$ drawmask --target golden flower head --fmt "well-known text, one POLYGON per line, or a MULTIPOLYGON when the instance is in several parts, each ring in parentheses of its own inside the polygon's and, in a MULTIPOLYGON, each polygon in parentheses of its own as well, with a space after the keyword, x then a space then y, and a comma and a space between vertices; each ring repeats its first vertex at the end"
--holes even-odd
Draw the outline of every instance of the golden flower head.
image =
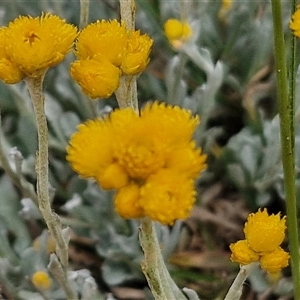
POLYGON ((250 248, 246 240, 241 240, 237 242, 230 245, 230 249, 232 253, 230 258, 233 262, 237 262, 243 265, 246 265, 259 260, 259 255, 254 251, 250 248))
MULTIPOLYGON (((6 62, 7 70, 11 70, 12 66, 16 66, 23 75, 23 76, 38 77, 42 75, 47 68, 54 66, 61 62, 66 54, 70 51, 74 40, 77 34, 77 29, 72 25, 68 24, 57 16, 49 14, 43 14, 42 16, 34 18, 27 16, 21 16, 8 24, 10 25, 4 29, 5 39, 5 55, 10 62, 10 64, 6 62)), ((0 50, 0 64, 3 57, 3 51, 0 50)), ((16 79, 10 81, 16 81, 16 79)))
POLYGON ((44 290, 49 289, 51 286, 51 280, 48 274, 49 273, 47 273, 43 271, 37 271, 32 275, 31 280, 34 286, 39 289, 44 290))
POLYGON ((3 27, 1 28, 0 29, 0 79, 4 81, 5 83, 12 84, 17 83, 23 79, 24 78, 24 74, 12 60, 10 60, 9 56, 6 52, 6 34, 7 28, 3 27))
POLYGON ((113 163, 112 146, 111 141, 112 143, 113 134, 109 123, 102 120, 91 120, 78 126, 78 131, 71 138, 69 147, 67 149, 67 159, 71 164, 73 169, 83 177, 85 178, 92 177, 97 178, 98 174, 100 174, 109 166, 113 163))
POLYGON ((109 61, 105 57, 98 55, 92 59, 78 60, 72 63, 70 71, 72 78, 81 86, 83 93, 87 94, 91 99, 102 98, 107 98, 111 96, 114 91, 118 88, 119 84, 120 74, 120 70, 116 67, 109 61))
POLYGON ((277 274, 280 270, 288 265, 289 254, 286 252, 279 246, 283 241, 285 234, 285 217, 280 220, 280 214, 274 215, 268 215, 266 208, 262 212, 260 208, 257 213, 250 214, 244 227, 244 231, 246 239, 242 240, 230 245, 230 250, 232 251, 231 260, 239 263, 243 265, 246 265, 256 261, 259 261, 262 268, 270 273, 277 274))
POLYGON ((194 189, 194 181, 186 177, 184 173, 179 173, 171 169, 162 169, 149 177, 145 183, 141 188, 140 195, 141 193, 140 204, 144 210, 144 214, 148 216, 153 220, 157 221, 165 225, 167 224, 172 225, 176 219, 184 219, 188 217, 196 199, 196 192, 194 189))
POLYGON ((285 216, 280 220, 280 214, 274 215, 273 214, 269 216, 265 208, 262 212, 260 208, 257 213, 253 213, 248 216, 247 221, 244 227, 244 231, 247 242, 252 249, 258 253, 263 253, 270 252, 276 249, 282 242, 285 236, 285 231, 286 227, 285 222, 285 216))
POLYGON ((278 273, 281 269, 286 267, 288 266, 289 254, 282 249, 281 247, 277 247, 275 250, 269 253, 264 254, 260 259, 260 264, 262 268, 263 269, 270 273, 278 273))
POLYGON ((180 49, 183 45, 185 43, 191 38, 192 34, 192 30, 189 24, 185 22, 180 21, 176 19, 168 19, 164 25, 164 32, 171 45, 176 49, 180 49))
POLYGON ((133 183, 131 183, 119 189, 118 188, 117 194, 116 192, 114 203, 116 212, 122 217, 127 219, 132 218, 140 218, 145 216, 143 207, 140 204, 140 188, 137 184, 133 183))
POLYGON ((165 224, 171 224, 178 218, 186 218, 195 200, 193 181, 206 166, 205 162, 206 158, 192 140, 193 131, 200 120, 196 117, 191 117, 191 111, 155 102, 154 104, 147 104, 139 115, 130 108, 116 110, 107 117, 101 120, 90 121, 80 126, 78 132, 71 137, 70 145, 67 149, 67 158, 74 170, 84 177, 92 177, 105 189, 119 189, 116 195, 115 207, 121 216, 126 217, 140 216, 144 214, 165 224), (135 203, 135 205, 128 206, 127 203, 135 203), (132 213, 126 209, 133 209, 132 213), (162 204, 164 213, 160 208, 162 204))
POLYGON ((102 55, 106 57, 110 62, 116 66, 120 66, 126 54, 127 48, 127 33, 126 29, 125 24, 121 23, 116 20, 98 20, 97 22, 90 24, 80 32, 76 44, 76 48, 75 55, 80 59, 92 59, 96 55, 102 55))
POLYGON ((289 26, 290 24, 290 29, 293 30, 293 34, 297 37, 300 37, 300 5, 298 5, 296 10, 294 14, 293 13, 289 26))
POLYGON ((127 51, 125 56, 120 67, 123 72, 128 75, 135 75, 142 72, 146 67, 149 61, 149 57, 150 51, 153 41, 149 36, 145 34, 141 35, 139 31, 135 31, 133 30, 129 32, 128 36, 127 51))

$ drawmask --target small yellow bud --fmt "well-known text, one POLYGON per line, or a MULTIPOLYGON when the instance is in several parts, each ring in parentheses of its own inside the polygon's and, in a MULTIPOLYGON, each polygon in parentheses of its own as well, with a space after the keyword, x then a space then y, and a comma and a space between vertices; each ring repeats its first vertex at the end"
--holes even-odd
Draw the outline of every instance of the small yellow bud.
POLYGON ((289 254, 286 252, 280 247, 277 248, 277 249, 270 253, 268 253, 262 256, 260 260, 261 267, 265 270, 270 273, 277 273, 283 268, 288 266, 289 254))
POLYGON ((40 289, 45 290, 50 288, 51 284, 51 279, 47 273, 43 271, 36 271, 32 276, 31 280, 34 286, 38 289, 40 289))
POLYGON ((189 24, 185 22, 182 22, 176 19, 171 19, 167 20, 164 26, 164 30, 165 34, 169 41, 172 46, 177 50, 181 48, 185 42, 186 42, 191 38, 192 34, 192 30, 189 24))

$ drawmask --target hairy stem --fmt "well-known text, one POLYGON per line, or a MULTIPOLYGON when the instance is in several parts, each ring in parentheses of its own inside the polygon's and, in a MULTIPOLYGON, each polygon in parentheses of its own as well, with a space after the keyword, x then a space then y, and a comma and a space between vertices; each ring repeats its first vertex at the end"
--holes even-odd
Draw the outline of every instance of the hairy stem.
POLYGON ((169 273, 165 265, 161 252, 160 246, 157 238, 155 229, 154 224, 149 218, 145 218, 141 220, 140 235, 140 243, 144 252, 144 260, 142 264, 142 270, 146 277, 154 297, 158 300, 172 299, 183 300, 187 299, 179 289, 171 278, 169 273))
MULTIPOLYGON (((46 117, 44 109, 44 95, 42 90, 43 76, 36 78, 31 78, 27 77, 25 81, 29 90, 35 113, 38 135, 38 147, 36 167, 37 177, 37 187, 38 205, 49 230, 56 243, 56 250, 62 267, 66 272, 68 265, 68 245, 62 231, 60 220, 58 215, 52 211, 50 202, 49 189, 48 162, 48 130, 46 117)), ((72 295, 72 299, 76 299, 75 295, 72 295)), ((65 282, 68 282, 67 277, 65 282)))
POLYGON ((243 266, 240 267, 240 270, 230 288, 227 294, 224 299, 225 300, 239 300, 242 294, 242 291, 243 285, 245 281, 252 271, 258 264, 259 263, 253 263, 243 266))

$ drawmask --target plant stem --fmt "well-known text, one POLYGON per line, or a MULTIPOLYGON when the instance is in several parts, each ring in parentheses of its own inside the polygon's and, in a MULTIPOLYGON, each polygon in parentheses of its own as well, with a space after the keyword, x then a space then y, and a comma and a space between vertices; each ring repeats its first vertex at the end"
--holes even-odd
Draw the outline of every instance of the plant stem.
MULTIPOLYGON (((272 0, 272 8, 274 35, 275 61, 276 65, 278 104, 279 110, 281 139, 282 159, 284 178, 285 193, 286 199, 287 222, 288 228, 289 244, 291 256, 291 265, 294 287, 294 299, 300 300, 300 273, 299 250, 297 211, 296 198, 295 175, 294 150, 294 116, 292 115, 294 111, 293 104, 294 106, 294 101, 289 101, 289 97, 293 97, 294 91, 292 90, 288 93, 286 61, 282 16, 281 1, 279 0, 272 0)), ((295 89, 293 85, 291 89, 295 89)))
POLYGON ((161 252, 160 246, 157 238, 155 229, 154 224, 149 218, 145 218, 141 220, 140 235, 139 234, 140 243, 144 252, 144 260, 142 263, 142 270, 146 277, 149 285, 154 296, 156 300, 174 299, 179 300, 185 300, 187 299, 182 292, 181 292, 172 279, 165 265, 161 252))
POLYGON ((122 75, 120 78, 120 84, 118 88, 115 92, 119 107, 122 108, 130 107, 134 109, 137 113, 138 112, 138 108, 137 89, 136 76, 122 75))
MULTIPOLYGON (((56 250, 62 267, 66 272, 68 265, 68 245, 66 239, 63 235, 60 220, 58 215, 52 211, 50 202, 49 189, 48 162, 48 130, 46 117, 44 109, 44 96, 42 88, 44 75, 37 78, 31 78, 27 77, 25 80, 31 97, 35 113, 38 135, 38 147, 36 168, 37 176, 37 192, 39 208, 43 216, 49 230, 56 243, 56 250)), ((72 299, 77 299, 74 295, 72 299)), ((68 282, 67 277, 66 280, 68 282)))
POLYGON ((227 294, 224 299, 225 300, 239 300, 242 294, 242 288, 245 281, 254 268, 259 264, 257 263, 252 263, 244 266, 240 266, 240 270, 230 288, 227 294))
POLYGON ((133 0, 121 0, 119 1, 120 5, 120 10, 121 18, 122 22, 124 22, 127 29, 128 30, 134 30, 135 26, 135 8, 136 10, 135 1, 133 0))
POLYGON ((87 26, 88 22, 89 12, 89 0, 80 0, 80 23, 79 28, 82 29, 87 26))
MULTIPOLYGON (((132 107, 137 113, 138 111, 137 86, 136 80, 136 76, 126 75, 122 75, 120 79, 120 86, 115 92, 119 107, 121 108, 132 107)), ((125 25, 127 30, 134 30, 135 26, 135 0, 119 0, 120 4, 121 20, 125 25)))
MULTIPOLYGON (((296 38, 297 37, 292 34, 291 33, 290 44, 290 51, 291 51, 289 59, 289 97, 290 109, 291 127, 291 131, 292 137, 294 137, 291 141, 292 143, 292 151, 294 163, 295 161, 295 156, 294 158, 295 153, 294 148, 295 140, 295 105, 296 83, 296 38)), ((293 0, 291 2, 291 15, 295 12, 296 8, 296 2, 297 1, 293 0)))

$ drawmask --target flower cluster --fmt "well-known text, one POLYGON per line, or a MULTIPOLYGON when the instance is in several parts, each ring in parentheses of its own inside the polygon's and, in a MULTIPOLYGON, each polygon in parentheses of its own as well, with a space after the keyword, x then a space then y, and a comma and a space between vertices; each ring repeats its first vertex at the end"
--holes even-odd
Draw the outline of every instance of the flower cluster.
POLYGON ((299 6, 298 4, 297 9, 293 15, 292 14, 292 18, 290 22, 290 29, 294 31, 293 32, 296 37, 300 37, 300 4, 299 6))
POLYGON ((185 43, 192 37, 192 30, 189 24, 185 22, 182 22, 176 19, 168 19, 164 25, 164 32, 169 42, 175 49, 179 50, 183 45, 185 43))
POLYGON ((147 104, 139 115, 130 108, 115 110, 109 117, 88 121, 84 124, 79 125, 78 130, 71 138, 67 151, 67 158, 75 171, 85 178, 91 177, 96 179, 100 186, 104 189, 117 189, 115 196, 115 209, 123 218, 141 218, 147 216, 164 224, 171 224, 177 219, 185 219, 189 214, 195 201, 194 180, 205 167, 206 155, 201 154, 201 149, 197 148, 192 138, 193 133, 199 121, 198 117, 192 117, 190 111, 156 102, 152 104, 147 104))
POLYGON ((99 20, 95 23, 89 24, 86 28, 81 31, 77 40, 75 53, 78 59, 71 65, 71 75, 81 87, 84 93, 91 98, 108 98, 118 87, 121 74, 136 75, 143 71, 149 62, 149 55, 153 40, 146 34, 141 35, 139 31, 131 30, 127 30, 124 23, 121 23, 115 20, 105 21, 107 20, 99 20))
POLYGON ((73 25, 68 24, 57 16, 49 14, 44 14, 40 17, 33 18, 29 16, 21 16, 8 24, 10 26, 0 28, 0 77, 5 83, 12 84, 20 81, 27 76, 36 78, 41 76, 48 68, 56 65, 62 61, 64 57, 71 49, 75 38, 77 34, 77 30, 73 25))
POLYGON ((273 214, 269 216, 265 208, 262 212, 260 208, 257 213, 253 213, 249 215, 244 227, 245 240, 241 240, 229 246, 232 252, 231 259, 233 261, 238 262, 244 266, 253 262, 259 261, 262 268, 270 273, 276 273, 288 265, 289 254, 283 250, 280 246, 285 236, 285 231, 286 227, 285 222, 285 216, 280 220, 280 214, 274 215, 273 214))

